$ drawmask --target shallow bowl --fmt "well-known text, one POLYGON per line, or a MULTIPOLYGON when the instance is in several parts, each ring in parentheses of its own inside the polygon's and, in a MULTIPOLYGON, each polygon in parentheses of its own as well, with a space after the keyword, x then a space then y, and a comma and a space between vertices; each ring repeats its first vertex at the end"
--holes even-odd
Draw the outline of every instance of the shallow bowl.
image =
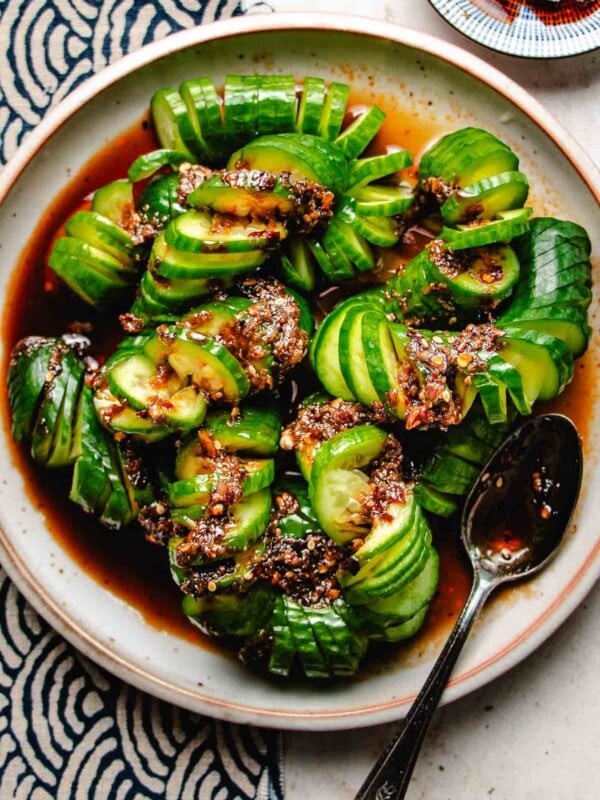
MULTIPOLYGON (((2 244, 0 287, 5 306, 12 302, 6 291, 13 267, 41 215, 64 185, 104 144, 141 117, 154 90, 205 73, 221 84, 226 73, 246 70, 314 75, 351 82, 362 97, 374 101, 384 97, 386 108, 403 118, 400 141, 414 129, 429 126, 433 134, 464 125, 481 125, 501 137, 520 154, 522 167, 531 179, 537 211, 574 219, 593 233, 598 251, 600 179, 588 159, 537 102, 502 74, 467 52, 417 32, 361 18, 313 14, 277 15, 239 18, 179 33, 121 60, 76 90, 32 133, 0 177, 0 240, 2 244)), ((275 682, 247 670, 227 656, 198 646, 151 626, 139 612, 102 587, 59 546, 29 497, 6 444, 0 451, 0 560, 21 591, 51 624, 85 654, 121 678, 161 698, 202 713, 240 722, 299 729, 354 728, 403 717, 433 662, 441 641, 419 638, 355 680, 323 684, 275 682)), ((446 703, 484 684, 515 665, 543 641, 579 603, 600 573, 600 548, 593 500, 600 490, 600 475, 595 466, 600 431, 597 396, 592 396, 585 430, 586 462, 583 493, 573 529, 562 552, 544 574, 493 603, 472 636, 444 698, 446 703)), ((581 385, 572 390, 565 408, 581 406, 581 385)), ((590 370, 599 347, 595 334, 587 364, 590 370)))

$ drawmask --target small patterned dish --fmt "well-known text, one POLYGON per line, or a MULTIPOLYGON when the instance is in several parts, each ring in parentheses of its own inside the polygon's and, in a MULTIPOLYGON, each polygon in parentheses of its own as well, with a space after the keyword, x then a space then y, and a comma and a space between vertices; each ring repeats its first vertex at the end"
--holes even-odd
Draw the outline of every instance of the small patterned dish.
POLYGON ((600 0, 430 0, 431 4, 445 20, 463 34, 481 45, 511 55, 532 58, 557 58, 575 55, 600 48, 600 0))

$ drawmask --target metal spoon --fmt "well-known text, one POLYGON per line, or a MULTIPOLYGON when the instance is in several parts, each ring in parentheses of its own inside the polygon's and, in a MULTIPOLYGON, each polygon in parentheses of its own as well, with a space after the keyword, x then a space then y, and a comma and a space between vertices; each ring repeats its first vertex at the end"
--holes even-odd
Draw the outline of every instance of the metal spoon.
POLYGON ((399 732, 374 766, 354 800, 399 800, 405 796, 416 760, 434 712, 475 619, 491 592, 500 584, 531 575, 544 567, 556 551, 568 526, 579 493, 582 467, 582 452, 577 430, 569 419, 556 413, 530 419, 507 438, 486 465, 466 501, 461 521, 461 537, 471 561, 474 573, 471 593, 443 649, 399 732))

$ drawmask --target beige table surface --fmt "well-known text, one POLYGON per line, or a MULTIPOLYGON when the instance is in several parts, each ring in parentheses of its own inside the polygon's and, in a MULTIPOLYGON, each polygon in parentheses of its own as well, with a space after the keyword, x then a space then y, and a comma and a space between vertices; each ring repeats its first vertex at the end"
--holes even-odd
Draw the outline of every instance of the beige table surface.
MULTIPOLYGON (((547 643, 520 665, 485 688, 438 711, 414 775, 408 797, 412 800, 596 800, 600 797, 600 586, 596 586, 584 603, 547 643)), ((425 0, 342 2, 335 0, 270 0, 269 6, 276 11, 335 11, 365 15, 424 31, 461 46, 487 60, 523 86, 548 108, 600 165, 600 52, 554 61, 530 61, 501 55, 476 45, 449 27, 425 0)), ((355 731, 318 734, 292 733, 286 735, 286 800, 340 800, 352 797, 379 751, 396 727, 392 725, 355 731)))

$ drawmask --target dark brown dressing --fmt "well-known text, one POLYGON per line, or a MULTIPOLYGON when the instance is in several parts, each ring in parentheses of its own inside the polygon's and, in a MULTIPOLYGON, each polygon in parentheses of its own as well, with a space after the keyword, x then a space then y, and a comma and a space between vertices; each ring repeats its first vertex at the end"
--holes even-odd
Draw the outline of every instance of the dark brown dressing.
POLYGON ((592 14, 600 8, 600 0, 591 0, 591 2, 583 3, 576 0, 563 0, 559 3, 550 2, 543 0, 473 0, 473 3, 486 13, 503 22, 512 23, 520 14, 522 7, 531 8, 535 14, 546 26, 558 26, 576 22, 592 14))
MULTIPOLYGON (((31 502, 40 510, 57 542, 85 572, 143 615, 147 622, 157 628, 213 649, 219 648, 187 622, 180 609, 180 594, 168 572, 164 550, 146 542, 138 529, 115 533, 104 529, 68 500, 68 474, 37 468, 24 450, 12 442, 7 395, 3 391, 1 406, 2 417, 14 464, 23 476, 31 502)), ((121 332, 115 320, 105 320, 68 295, 45 265, 47 254, 54 238, 61 233, 63 223, 77 208, 84 207, 91 192, 110 181, 124 176, 134 157, 157 146, 147 120, 143 119, 103 148, 68 182, 41 219, 15 266, 7 292, 10 302, 6 304, 2 320, 2 337, 5 354, 1 377, 5 386, 10 352, 15 343, 27 334, 60 335, 75 320, 92 321, 95 327, 92 337, 97 355, 110 352, 121 332)), ((456 529, 443 522, 434 536, 441 558, 441 574, 438 590, 419 640, 437 638, 452 625, 468 594, 471 580, 469 567, 458 542, 456 529)), ((431 139, 441 134, 442 125, 432 124, 430 114, 420 117, 391 111, 372 151, 383 152, 394 142, 399 142, 412 152, 416 161, 431 139)), ((592 354, 588 354, 576 364, 575 380, 551 407, 571 416, 585 439, 594 391, 592 354)), ((397 264, 409 260, 423 245, 418 230, 412 243, 386 257, 380 279, 384 280, 397 264)), ((364 100, 386 106, 385 98, 369 97, 364 100)), ((360 106, 360 97, 353 101, 360 106)))

